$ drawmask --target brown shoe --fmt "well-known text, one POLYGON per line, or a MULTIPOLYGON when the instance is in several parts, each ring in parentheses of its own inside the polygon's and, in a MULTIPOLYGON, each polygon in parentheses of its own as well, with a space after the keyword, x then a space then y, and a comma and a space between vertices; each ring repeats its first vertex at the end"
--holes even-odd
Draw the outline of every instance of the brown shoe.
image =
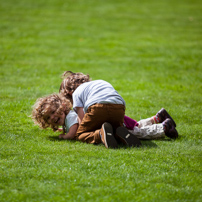
POLYGON ((174 139, 178 138, 178 133, 176 129, 175 128, 174 124, 172 120, 168 118, 169 119, 167 119, 162 123, 164 128, 164 131, 166 136, 171 138, 174 139))
POLYGON ((113 133, 113 129, 110 123, 105 122, 102 126, 101 131, 100 130, 101 139, 106 148, 118 148, 118 145, 113 133))
POLYGON ((176 123, 175 122, 169 114, 163 107, 156 115, 157 119, 159 119, 159 123, 163 123, 165 120, 169 118, 169 120, 170 118, 173 123, 175 128, 176 127, 176 123))
POLYGON ((124 144, 130 147, 139 147, 141 144, 140 140, 137 138, 124 127, 118 127, 116 131, 116 134, 123 144, 124 144))

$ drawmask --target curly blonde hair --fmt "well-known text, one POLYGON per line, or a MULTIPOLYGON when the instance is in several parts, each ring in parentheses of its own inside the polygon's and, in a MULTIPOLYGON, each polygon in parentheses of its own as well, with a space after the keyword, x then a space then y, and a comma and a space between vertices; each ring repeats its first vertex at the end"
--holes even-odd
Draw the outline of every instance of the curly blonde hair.
POLYGON ((62 82, 60 86, 59 92, 65 97, 68 99, 72 100, 72 94, 76 89, 77 87, 86 82, 92 81, 91 80, 88 74, 86 75, 82 73, 74 73, 71 71, 65 71, 62 76, 63 81, 62 82))
MULTIPOLYGON (((71 109, 72 105, 70 101, 63 96, 59 94, 53 93, 53 94, 40 98, 38 98, 36 102, 33 106, 32 108, 33 108, 32 112, 31 117, 36 125, 43 129, 50 127, 51 128, 55 131, 58 129, 58 126, 54 126, 48 123, 48 117, 50 113, 51 112, 55 112, 59 114, 60 114, 63 112, 67 115, 71 109)), ((63 129, 64 131, 64 127, 63 125, 63 129)))

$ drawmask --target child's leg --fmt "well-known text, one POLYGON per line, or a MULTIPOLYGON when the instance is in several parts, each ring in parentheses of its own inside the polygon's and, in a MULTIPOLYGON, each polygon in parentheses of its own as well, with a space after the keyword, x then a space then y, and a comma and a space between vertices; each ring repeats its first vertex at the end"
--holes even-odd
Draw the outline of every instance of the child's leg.
MULTIPOLYGON (((129 130, 129 132, 130 132, 138 138, 141 139, 156 139, 165 138, 165 134, 163 124, 152 124, 154 125, 149 124, 151 125, 147 125, 140 127, 142 128, 136 127, 135 126, 133 130, 129 130)), ((152 123, 148 120, 147 122, 150 123, 152 123)))
POLYGON ((165 136, 165 134, 162 128, 162 125, 156 125, 158 124, 152 125, 156 122, 155 121, 154 117, 149 118, 141 120, 138 122, 130 118, 131 117, 124 116, 124 126, 133 134, 138 138, 141 139, 149 139, 164 138, 165 136))
POLYGON ((77 131, 76 138, 77 140, 88 143, 94 143, 99 144, 97 143, 102 143, 100 135, 100 133, 103 123, 108 122, 115 128, 116 128, 123 125, 123 120, 125 111, 125 107, 123 105, 119 110, 119 105, 114 105, 112 109, 112 105, 108 104, 96 104, 89 107, 87 112, 84 117, 77 131))
POLYGON ((125 115, 124 116, 124 125, 128 130, 132 130, 134 127, 139 125, 137 121, 125 115))
POLYGON ((121 131, 116 128, 119 128, 120 130, 120 126, 123 126, 124 117, 125 111, 125 107, 124 105, 112 104, 96 104, 90 107, 89 107, 88 111, 85 115, 77 131, 76 138, 77 140, 88 143, 103 143, 107 147, 116 148, 114 141, 115 140, 111 141, 112 139, 107 137, 107 135, 115 136, 117 141, 121 140, 120 139, 124 141, 124 145, 125 144, 129 146, 137 146, 141 145, 141 142, 134 136, 124 132, 124 134, 117 134, 111 132, 111 128, 108 132, 109 126, 109 124, 113 127, 113 129, 117 129, 119 133, 121 131), (108 124, 103 124, 106 122, 110 123, 108 124), (111 142, 105 142, 109 140, 111 142))
MULTIPOLYGON (((100 130, 102 126, 102 124, 106 121, 102 119, 102 117, 101 116, 99 120, 97 117, 99 116, 100 112, 101 111, 95 110, 97 109, 93 110, 92 111, 90 106, 90 110, 85 114, 83 119, 77 131, 76 138, 76 140, 92 144, 98 144, 102 142, 101 139, 100 134, 100 130)), ((103 116, 105 112, 103 109, 103 116)))
POLYGON ((138 128, 147 127, 145 126, 150 126, 155 123, 153 117, 150 118, 144 119, 143 119, 138 122, 139 126, 138 124, 138 128))
POLYGON ((134 136, 140 139, 156 139, 163 138, 166 136, 170 138, 174 139, 178 138, 178 133, 175 127, 175 123, 169 118, 167 118, 163 123, 150 125, 144 126, 140 127, 142 128, 136 127, 135 126, 133 130, 129 130, 134 136))
POLYGON ((153 118, 155 123, 163 123, 166 119, 170 118, 173 123, 174 127, 176 127, 176 123, 175 122, 168 112, 163 108, 158 112, 157 113, 153 118))
POLYGON ((139 128, 152 125, 153 124, 163 123, 165 120, 169 118, 173 123, 176 128, 176 124, 175 122, 169 114, 163 107, 155 116, 145 119, 141 120, 137 123, 140 125, 138 126, 139 128))

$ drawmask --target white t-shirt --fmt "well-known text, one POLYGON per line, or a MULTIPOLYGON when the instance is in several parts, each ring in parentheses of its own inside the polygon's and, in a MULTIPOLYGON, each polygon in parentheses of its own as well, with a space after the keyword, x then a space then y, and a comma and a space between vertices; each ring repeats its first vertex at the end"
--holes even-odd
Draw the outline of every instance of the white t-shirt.
POLYGON ((95 81, 90 81, 82 84, 74 91, 73 96, 73 109, 75 110, 76 107, 83 107, 86 114, 88 107, 96 103, 109 104, 121 104, 125 105, 125 101, 124 100, 113 87, 111 84, 105 81, 101 80, 93 80, 95 81))
POLYGON ((69 132, 69 128, 73 125, 78 123, 78 116, 76 112, 72 110, 67 114, 67 115, 65 119, 66 132, 69 132))

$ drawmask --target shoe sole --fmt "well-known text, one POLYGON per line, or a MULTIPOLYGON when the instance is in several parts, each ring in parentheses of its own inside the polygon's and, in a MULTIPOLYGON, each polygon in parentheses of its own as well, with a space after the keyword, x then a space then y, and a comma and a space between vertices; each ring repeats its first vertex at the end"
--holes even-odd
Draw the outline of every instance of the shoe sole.
POLYGON ((176 128, 176 123, 175 122, 166 110, 164 108, 161 110, 165 111, 163 113, 167 120, 167 118, 170 118, 176 128))
POLYGON ((106 148, 118 148, 118 145, 113 133, 113 129, 111 125, 112 124, 106 123, 105 122, 102 126, 102 128, 103 134, 102 134, 104 138, 104 143, 106 148))
POLYGON ((123 127, 118 127, 116 131, 116 135, 121 139, 124 144, 130 147, 137 147, 141 146, 141 143, 139 139, 137 138, 125 128, 123 127))
POLYGON ((173 139, 177 139, 178 138, 178 134, 177 130, 176 130, 173 122, 171 118, 169 121, 170 121, 170 125, 171 129, 168 131, 170 132, 166 132, 165 135, 170 138, 173 139))
POLYGON ((177 139, 178 137, 178 133, 176 129, 173 129, 173 132, 171 133, 171 137, 169 138, 173 139, 177 139))

